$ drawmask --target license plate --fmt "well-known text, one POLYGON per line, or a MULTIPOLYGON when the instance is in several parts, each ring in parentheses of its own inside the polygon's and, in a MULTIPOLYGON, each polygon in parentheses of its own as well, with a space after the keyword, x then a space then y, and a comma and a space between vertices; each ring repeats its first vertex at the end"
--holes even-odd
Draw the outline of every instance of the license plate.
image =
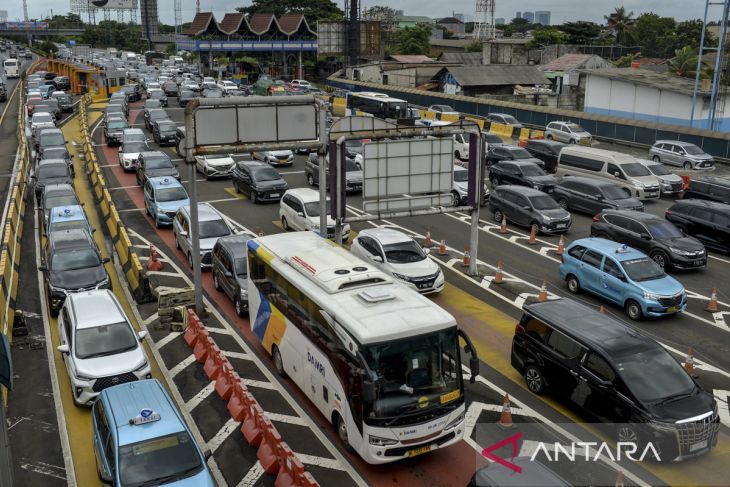
POLYGON ((707 440, 703 440, 705 441, 700 442, 690 445, 689 450, 691 452, 695 452, 699 450, 701 450, 707 447, 707 440))
POLYGON ((427 283, 419 283, 421 284, 417 284, 418 289, 425 289, 431 286, 427 283))
POLYGON ((697 261, 693 261, 693 265, 698 266, 703 265, 703 261, 701 260, 695 260, 697 261))
POLYGON ((667 309, 667 312, 671 313, 679 311, 679 306, 672 306, 667 309))
POLYGON ((279 197, 280 194, 278 193, 270 193, 270 197, 279 197))
POLYGON ((279 163, 281 164, 285 164, 289 161, 285 159, 279 159, 279 163))
POLYGON ((411 457, 417 456, 431 451, 431 446, 426 446, 412 450, 408 452, 408 456, 411 457))
POLYGON ((566 228, 567 226, 567 224, 558 224, 557 223, 556 228, 566 228))
POLYGON ((658 193, 654 192, 650 192, 652 193, 647 193, 647 196, 651 197, 658 196, 658 193))

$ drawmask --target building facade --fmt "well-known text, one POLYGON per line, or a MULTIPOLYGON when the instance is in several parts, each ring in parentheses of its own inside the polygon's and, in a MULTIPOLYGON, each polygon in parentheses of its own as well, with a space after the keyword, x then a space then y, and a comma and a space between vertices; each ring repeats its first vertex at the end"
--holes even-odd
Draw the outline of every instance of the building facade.
POLYGON ((545 26, 547 26, 551 25, 551 12, 549 11, 535 11, 535 22, 545 26))

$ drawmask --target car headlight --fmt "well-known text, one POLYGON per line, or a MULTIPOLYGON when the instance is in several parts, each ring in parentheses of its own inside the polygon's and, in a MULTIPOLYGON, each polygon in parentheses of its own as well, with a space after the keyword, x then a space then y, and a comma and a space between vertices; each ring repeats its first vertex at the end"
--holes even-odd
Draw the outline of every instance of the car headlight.
POLYGON ((149 365, 148 361, 145 358, 142 363, 137 367, 134 370, 134 372, 139 372, 148 367, 149 365))
POLYGON ((672 247, 668 247, 671 252, 679 255, 686 256, 694 254, 694 252, 690 252, 680 249, 672 247))
POLYGON ((244 289, 240 289, 240 298, 246 300, 248 299, 248 294, 247 290, 244 289))
POLYGON ((79 371, 76 371, 75 376, 76 379, 87 381, 93 380, 96 378, 94 377, 88 376, 78 372, 79 371))
POLYGON ((533 184, 533 186, 532 184, 533 188, 538 190, 542 187, 538 184, 533 184))
POLYGON ((451 421, 445 426, 444 431, 448 430, 453 428, 459 424, 464 421, 465 415, 465 413, 461 413, 461 414, 451 421))
POLYGON ((659 300, 662 296, 658 294, 648 292, 645 291, 644 290, 643 295, 645 299, 654 300, 659 300))
POLYGON ((385 446, 394 445, 398 443, 398 441, 393 439, 384 438, 371 435, 369 435, 369 442, 371 445, 378 446, 385 446))
POLYGON ((409 281, 409 279, 407 276, 397 273, 392 273, 393 277, 394 277, 397 279, 405 281, 409 281))
POLYGON ((542 215, 542 219, 545 221, 549 222, 554 220, 556 219, 547 215, 542 215))
POLYGON ((639 182, 635 182, 633 183, 636 188, 638 188, 642 189, 646 187, 647 186, 643 183, 639 182))

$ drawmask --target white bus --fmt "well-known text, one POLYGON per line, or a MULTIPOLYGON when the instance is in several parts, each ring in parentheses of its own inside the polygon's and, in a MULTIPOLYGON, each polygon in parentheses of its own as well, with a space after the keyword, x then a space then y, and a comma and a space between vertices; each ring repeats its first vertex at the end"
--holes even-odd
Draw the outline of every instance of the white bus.
POLYGON ((418 293, 395 281, 391 277, 312 232, 295 232, 259 237, 248 242, 248 292, 251 328, 272 358, 278 374, 289 376, 333 425, 345 447, 356 452, 368 463, 375 464, 397 461, 451 445, 461 440, 464 434, 465 403, 459 337, 463 338, 470 356, 469 365, 473 379, 478 374, 479 364, 474 347, 449 313, 418 293))
POLYGON ((18 59, 12 58, 8 58, 3 61, 3 68, 6 78, 20 78, 20 64, 18 59))
POLYGON ((347 94, 347 108, 346 115, 350 116, 361 115, 369 115, 383 119, 401 119, 408 118, 409 114, 408 109, 408 104, 406 100, 391 97, 386 94, 373 92, 351 92, 347 94))

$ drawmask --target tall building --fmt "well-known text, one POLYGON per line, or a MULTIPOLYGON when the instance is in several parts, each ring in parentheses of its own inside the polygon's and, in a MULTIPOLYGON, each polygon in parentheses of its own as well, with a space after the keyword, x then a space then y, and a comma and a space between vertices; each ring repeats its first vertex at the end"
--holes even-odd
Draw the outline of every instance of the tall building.
POLYGON ((535 19, 535 14, 532 12, 523 12, 523 14, 522 18, 526 20, 530 23, 534 23, 535 19))
POLYGON ((522 18, 522 13, 521 11, 517 11, 514 18, 522 18))
POLYGON ((504 18, 495 18, 495 25, 505 25, 505 23, 506 23, 504 18))
POLYGON ((535 22, 546 26, 551 25, 551 12, 549 11, 535 11, 535 22))

